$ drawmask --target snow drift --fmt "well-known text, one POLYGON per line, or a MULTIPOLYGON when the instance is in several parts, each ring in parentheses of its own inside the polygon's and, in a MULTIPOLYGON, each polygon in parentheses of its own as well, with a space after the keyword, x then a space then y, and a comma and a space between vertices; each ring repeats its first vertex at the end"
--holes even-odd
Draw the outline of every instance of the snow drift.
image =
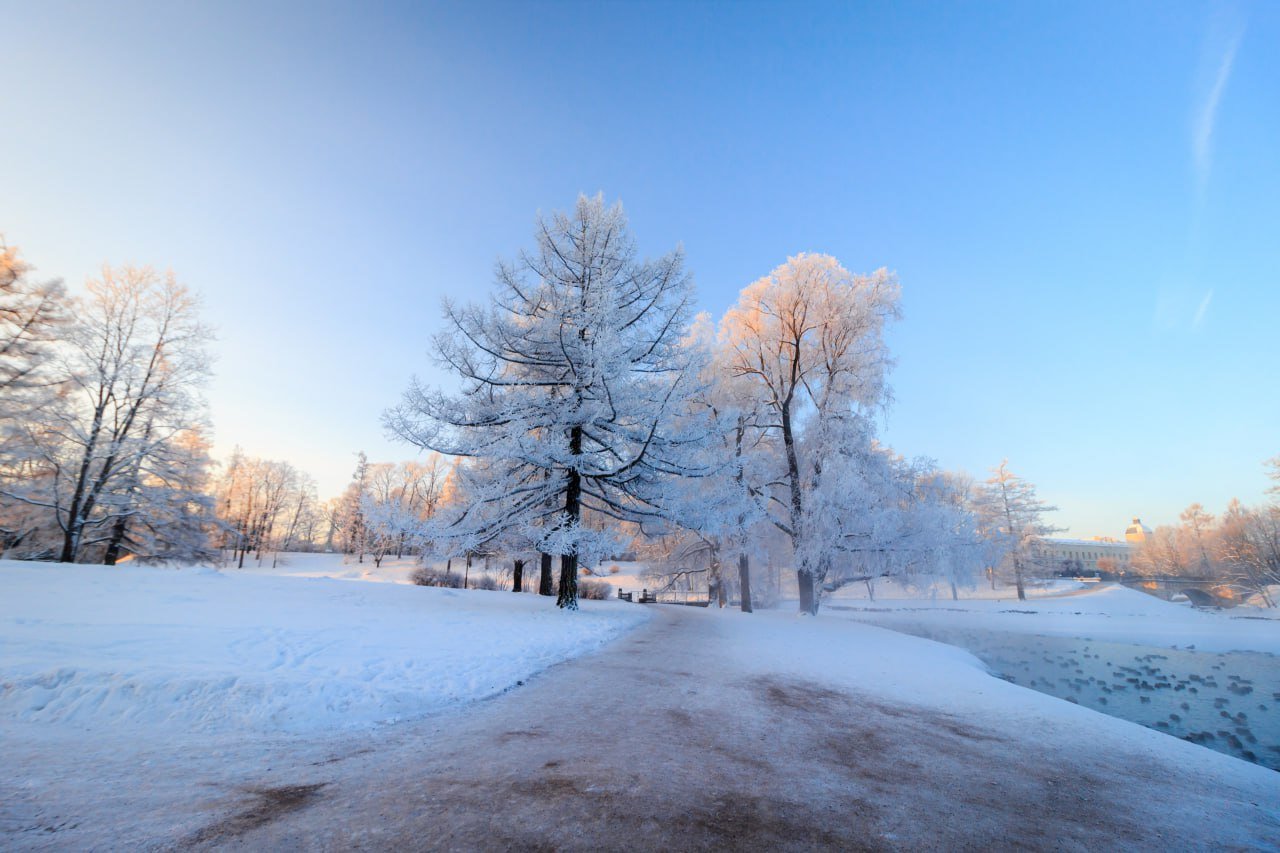
POLYGON ((427 714, 455 704, 493 696, 554 663, 592 650, 647 617, 641 608, 610 602, 589 602, 580 614, 557 613, 553 601, 535 596, 354 582, 323 578, 276 577, 199 569, 116 568, 3 561, 0 570, 0 719, 70 724, 86 727, 129 725, 173 727, 206 731, 234 729, 299 733, 325 729, 363 727, 427 714))

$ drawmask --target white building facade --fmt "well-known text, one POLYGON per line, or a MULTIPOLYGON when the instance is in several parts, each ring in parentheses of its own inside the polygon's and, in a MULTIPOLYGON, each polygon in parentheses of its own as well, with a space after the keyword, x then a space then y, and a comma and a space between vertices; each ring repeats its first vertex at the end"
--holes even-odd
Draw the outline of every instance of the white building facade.
POLYGON ((1035 553, 1041 569, 1047 573, 1060 575, 1067 574, 1093 576, 1101 573, 1118 574, 1127 572, 1135 552, 1152 532, 1135 517, 1125 531, 1125 542, 1107 537, 1097 537, 1090 539, 1073 539, 1043 538, 1037 543, 1035 553))

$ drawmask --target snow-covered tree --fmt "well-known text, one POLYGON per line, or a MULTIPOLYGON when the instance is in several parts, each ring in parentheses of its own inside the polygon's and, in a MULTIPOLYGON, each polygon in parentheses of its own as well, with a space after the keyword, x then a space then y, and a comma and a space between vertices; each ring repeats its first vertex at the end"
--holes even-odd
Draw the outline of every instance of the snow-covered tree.
POLYGON ((1056 507, 1048 505, 1038 498, 1034 484, 1014 474, 1008 467, 1008 460, 1003 460, 992 472, 991 476, 978 491, 976 504, 982 522, 1003 555, 1002 563, 1008 566, 1014 578, 1019 600, 1026 600, 1025 579, 1027 571, 1037 563, 1037 540, 1059 531, 1044 518, 1048 513, 1056 511, 1056 507))
POLYGON ((76 322, 66 330, 52 373, 63 390, 54 402, 42 406, 40 418, 26 418, 20 435, 8 443, 8 452, 21 457, 34 476, 10 483, 3 489, 6 497, 46 509, 59 532, 58 559, 68 561, 118 554, 131 519, 147 517, 149 500, 169 505, 180 497, 167 491, 174 482, 173 465, 206 463, 180 450, 190 431, 203 429, 204 405, 198 391, 208 373, 208 332, 199 321, 197 298, 170 273, 162 276, 149 268, 107 268, 73 304, 76 322))
POLYGON ((16 248, 8 246, 0 236, 0 423, 17 417, 45 394, 56 380, 51 371, 54 343, 64 329, 68 320, 63 286, 59 280, 38 281, 33 278, 32 269, 23 259, 16 248))
POLYGON ((1237 589, 1249 594, 1257 594, 1267 607, 1276 607, 1272 587, 1280 584, 1280 506, 1273 504, 1252 509, 1242 506, 1239 501, 1233 499, 1222 517, 1217 536, 1218 552, 1226 580, 1237 589))
POLYGON ((782 457, 778 492, 772 495, 773 522, 792 540, 802 612, 816 613, 822 586, 832 566, 832 552, 823 536, 841 510, 835 501, 819 501, 820 494, 834 492, 840 476, 828 479, 823 465, 843 453, 847 466, 868 458, 857 447, 867 429, 859 424, 887 401, 886 375, 890 361, 883 337, 885 324, 898 316, 899 287, 895 277, 883 269, 867 276, 852 274, 829 255, 799 254, 743 290, 737 305, 726 314, 721 325, 732 375, 749 381, 752 397, 768 414, 767 426, 780 442, 782 457))
POLYGON ((350 482, 342 497, 341 532, 343 534, 344 552, 349 555, 356 554, 358 563, 362 563, 369 543, 368 538, 369 532, 365 513, 369 474, 369 463, 367 455, 363 450, 357 453, 357 463, 350 482))
POLYGON ((477 501, 452 522, 459 535, 484 538, 496 535, 495 528, 519 526, 539 534, 539 551, 560 556, 559 606, 576 609, 578 560, 601 541, 600 532, 583 523, 587 513, 624 522, 661 518, 661 506, 670 478, 696 472, 690 454, 707 432, 681 417, 686 398, 694 391, 698 375, 692 352, 680 344, 689 320, 692 291, 679 248, 655 260, 639 260, 621 205, 606 206, 602 197, 580 196, 573 211, 538 218, 535 249, 497 267, 497 289, 487 305, 444 306, 450 328, 433 340, 438 360, 462 381, 460 393, 448 394, 413 382, 400 405, 386 413, 385 422, 391 433, 417 446, 449 455, 483 459, 491 487, 477 490, 477 501))
POLYGON ((650 565, 650 575, 663 587, 699 580, 721 607, 736 588, 743 612, 752 612, 750 553, 757 548, 761 526, 767 522, 766 495, 776 460, 767 429, 761 424, 767 415, 752 395, 749 382, 732 374, 729 363, 729 353, 717 338, 714 326, 706 315, 698 315, 685 345, 703 349, 701 392, 689 399, 689 415, 710 425, 710 433, 701 450, 700 466, 706 472, 702 477, 678 479, 669 491, 663 512, 670 522, 655 540, 656 529, 651 526, 641 547, 650 565))
POLYGON ((260 565, 266 553, 272 554, 272 566, 277 565, 279 552, 289 550, 306 541, 301 533, 318 511, 314 480, 287 462, 250 457, 237 448, 233 452, 215 489, 216 509, 222 528, 222 546, 241 569, 248 554, 254 554, 260 565))
POLYGON ((211 536, 217 524, 213 496, 210 491, 212 462, 209 441, 201 429, 193 427, 179 432, 169 440, 156 446, 155 451, 139 458, 137 467, 131 474, 129 502, 135 512, 117 514, 104 553, 103 562, 110 566, 126 553, 145 561, 160 561, 180 563, 214 563, 217 559, 217 549, 211 536))
POLYGON ((435 513, 444 483, 445 468, 439 455, 432 453, 422 463, 411 461, 397 464, 383 463, 370 465, 362 509, 369 550, 377 566, 387 554, 395 553, 401 558, 406 551, 421 548, 425 524, 435 513))

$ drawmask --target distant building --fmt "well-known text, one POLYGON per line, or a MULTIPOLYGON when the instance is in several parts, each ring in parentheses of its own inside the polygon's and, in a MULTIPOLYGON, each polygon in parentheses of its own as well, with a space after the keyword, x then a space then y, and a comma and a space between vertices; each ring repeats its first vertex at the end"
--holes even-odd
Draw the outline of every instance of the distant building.
POLYGON ((1140 545, 1148 539, 1152 533, 1151 529, 1142 524, 1140 518, 1134 517, 1130 526, 1125 529, 1125 541, 1133 545, 1140 545))
POLYGON ((1138 547, 1147 539, 1151 532, 1137 517, 1126 529, 1124 542, 1108 537, 1095 537, 1091 539, 1070 539, 1048 538, 1039 540, 1036 547, 1036 557, 1043 571, 1053 574, 1074 574, 1091 576, 1103 572, 1123 573, 1127 570, 1138 547))

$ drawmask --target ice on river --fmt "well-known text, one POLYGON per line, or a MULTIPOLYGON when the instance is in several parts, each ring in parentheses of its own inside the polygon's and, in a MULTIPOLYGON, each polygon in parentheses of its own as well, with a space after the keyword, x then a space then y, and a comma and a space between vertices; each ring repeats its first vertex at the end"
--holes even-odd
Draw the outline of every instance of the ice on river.
POLYGON ((982 660, 994 673, 1014 683, 1280 771, 1280 656, 1274 654, 1280 621, 1251 618, 1242 611, 1200 612, 1125 589, 1103 589, 1096 593, 1029 602, 949 602, 928 606, 902 601, 832 608, 837 614, 964 648, 982 660))

